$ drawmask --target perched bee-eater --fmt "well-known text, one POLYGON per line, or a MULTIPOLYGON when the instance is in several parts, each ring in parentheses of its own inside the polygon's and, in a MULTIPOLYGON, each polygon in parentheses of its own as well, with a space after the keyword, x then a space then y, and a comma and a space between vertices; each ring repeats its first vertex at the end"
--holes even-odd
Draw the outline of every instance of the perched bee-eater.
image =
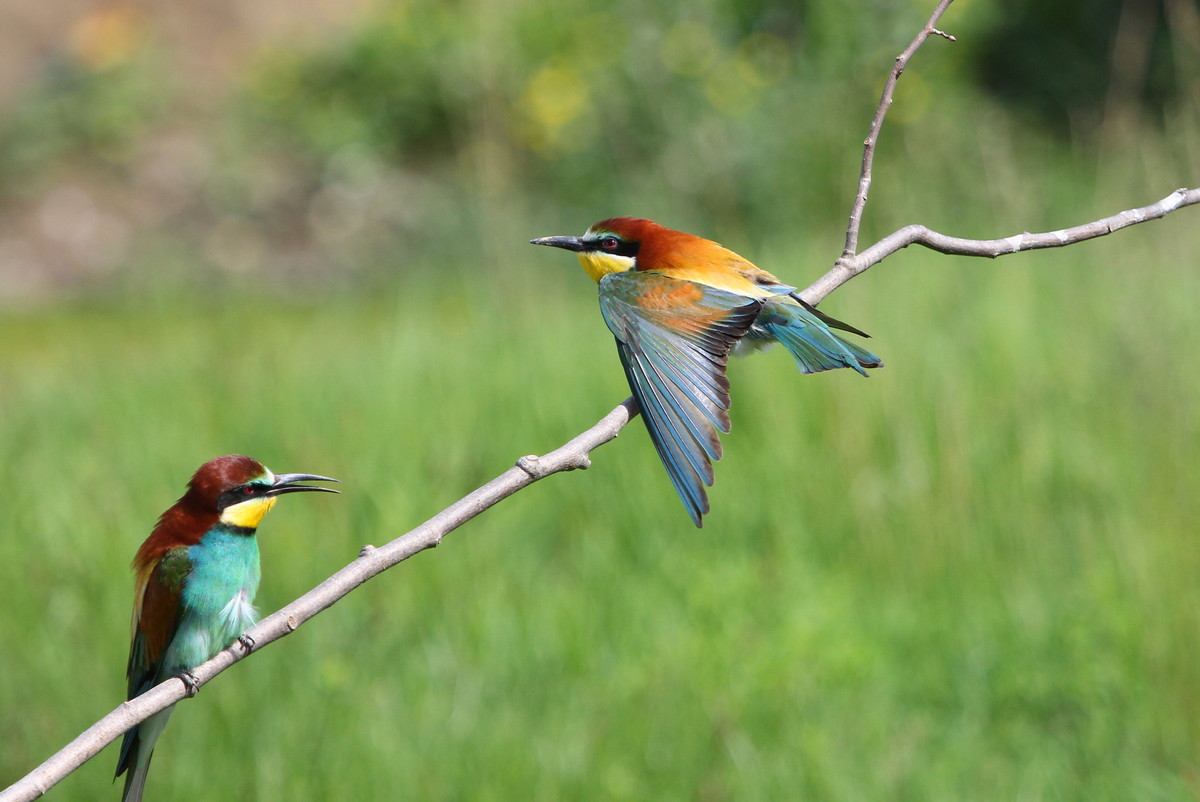
POLYGON ((830 327, 868 337, 857 329, 823 314, 801 298, 797 290, 715 242, 666 228, 646 219, 618 217, 593 224, 583 236, 550 236, 530 241, 576 252, 585 271, 598 283, 601 313, 616 339, 621 363, 652 440, 674 486, 697 527, 710 508, 704 487, 713 485, 712 460, 720 459, 722 452, 718 432, 729 432, 729 384, 725 373, 728 356, 779 342, 790 351, 804 374, 849 366, 865 376, 865 369, 883 366, 879 357, 831 332, 830 327))
MULTIPOLYGON (((306 491, 338 492, 328 488, 302 485, 298 482, 338 480, 311 474, 274 474, 251 457, 234 455, 214 458, 200 467, 189 481, 186 493, 160 517, 155 528, 137 552, 132 565, 136 575, 131 644, 127 670, 129 700, 174 675, 195 688, 190 671, 230 645, 258 618, 253 603, 260 578, 260 562, 255 529, 281 494, 306 491)), ((122 802, 141 800, 153 749, 174 707, 167 708, 129 730, 124 736, 115 776, 127 772, 122 802)))

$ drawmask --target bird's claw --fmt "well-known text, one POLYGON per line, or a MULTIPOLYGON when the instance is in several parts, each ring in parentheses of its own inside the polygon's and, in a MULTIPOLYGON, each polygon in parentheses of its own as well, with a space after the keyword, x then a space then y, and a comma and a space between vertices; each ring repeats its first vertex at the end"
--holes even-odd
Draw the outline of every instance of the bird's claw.
POLYGON ((185 670, 180 672, 179 677, 185 686, 186 695, 189 699, 193 697, 198 693, 199 687, 199 682, 197 678, 189 672, 185 670))
POLYGON ((245 654, 249 654, 253 649, 255 645, 255 641, 253 637, 245 633, 238 636, 237 641, 244 649, 245 654))

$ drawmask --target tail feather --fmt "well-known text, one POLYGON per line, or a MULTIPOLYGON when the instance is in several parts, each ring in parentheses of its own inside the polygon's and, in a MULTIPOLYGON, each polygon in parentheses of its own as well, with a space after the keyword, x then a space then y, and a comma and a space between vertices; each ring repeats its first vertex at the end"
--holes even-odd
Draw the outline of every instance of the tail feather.
POLYGON ((850 341, 835 335, 834 335, 844 347, 850 351, 857 361, 859 367, 864 368, 877 368, 885 366, 880 358, 868 350, 850 341))
POLYGON ((116 778, 126 772, 126 776, 121 802, 141 802, 148 771, 156 742, 162 733, 174 708, 173 704, 164 710, 151 716, 126 732, 122 745, 116 772, 116 778))
POLYGON ((126 775, 122 796, 122 802, 142 802, 144 788, 152 756, 152 752, 142 765, 130 769, 126 775))
POLYGON ((803 300, 798 294, 793 292, 790 296, 794 299, 807 311, 823 322, 829 327, 852 333, 865 338, 870 338, 869 334, 853 326, 826 314, 814 306, 803 300))
MULTIPOLYGON (((883 367, 881 359, 864 348, 846 340, 831 331, 826 322, 834 320, 822 314, 818 316, 810 306, 775 302, 765 307, 758 322, 793 355, 801 371, 805 374, 840 368, 852 368, 866 377, 866 368, 883 367)), ((851 331, 858 331, 836 320, 836 327, 851 331)))

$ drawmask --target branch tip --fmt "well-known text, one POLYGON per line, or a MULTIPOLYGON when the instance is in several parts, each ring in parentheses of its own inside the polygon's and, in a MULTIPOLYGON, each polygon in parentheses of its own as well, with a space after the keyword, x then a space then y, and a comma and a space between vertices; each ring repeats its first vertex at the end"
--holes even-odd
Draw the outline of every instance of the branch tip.
POLYGON ((1130 226, 1159 219, 1181 208, 1200 203, 1200 187, 1177 189, 1156 203, 1123 211, 1105 218, 1058 230, 1038 233, 1024 232, 1007 237, 988 240, 979 240, 948 236, 919 224, 911 224, 893 232, 859 253, 844 253, 826 274, 799 294, 805 301, 815 305, 836 289, 890 255, 910 245, 917 244, 943 254, 992 258, 1018 252, 1064 246, 1107 235, 1130 226))

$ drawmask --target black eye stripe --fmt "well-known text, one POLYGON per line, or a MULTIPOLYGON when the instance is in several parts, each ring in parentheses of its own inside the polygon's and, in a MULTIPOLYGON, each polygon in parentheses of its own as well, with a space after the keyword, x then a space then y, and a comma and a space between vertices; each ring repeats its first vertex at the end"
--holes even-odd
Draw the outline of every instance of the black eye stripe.
POLYGON ((217 500, 218 510, 262 496, 271 488, 266 485, 252 483, 233 487, 221 493, 217 500))
POLYGON ((620 256, 635 257, 639 251, 640 243, 634 242, 628 242, 615 235, 605 233, 589 243, 589 250, 598 251, 620 256))

